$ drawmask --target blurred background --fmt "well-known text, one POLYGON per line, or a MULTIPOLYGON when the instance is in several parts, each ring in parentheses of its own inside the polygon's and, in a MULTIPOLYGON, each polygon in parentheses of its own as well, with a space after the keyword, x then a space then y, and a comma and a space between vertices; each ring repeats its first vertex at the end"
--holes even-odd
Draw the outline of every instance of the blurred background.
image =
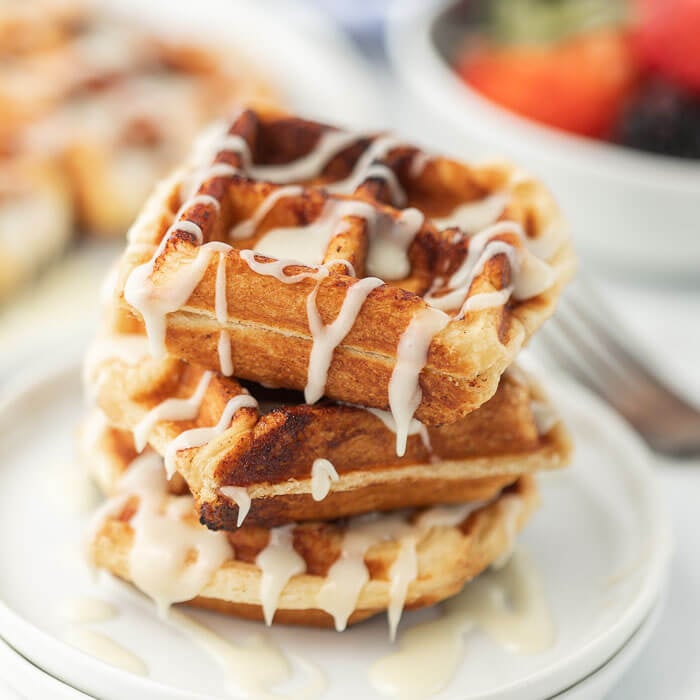
MULTIPOLYGON (((245 102, 277 104, 303 114, 360 129, 392 129, 432 150, 472 159, 510 158, 545 181, 561 203, 582 259, 582 275, 598 292, 588 299, 619 339, 687 402, 700 407, 700 59, 700 0, 193 0, 169 1, 1 0, 0 5, 0 391, 85 343, 96 323, 101 280, 123 244, 124 235, 152 185, 182 158, 200 127, 245 102)), ((690 598, 700 614, 694 591, 700 582, 700 562, 692 540, 700 471, 667 459, 662 476, 680 533, 669 609, 659 634, 683 647, 690 598)), ((663 692, 655 674, 674 675, 700 695, 700 666, 683 654, 672 658, 662 640, 653 644, 618 696, 633 698, 682 697, 663 692)))

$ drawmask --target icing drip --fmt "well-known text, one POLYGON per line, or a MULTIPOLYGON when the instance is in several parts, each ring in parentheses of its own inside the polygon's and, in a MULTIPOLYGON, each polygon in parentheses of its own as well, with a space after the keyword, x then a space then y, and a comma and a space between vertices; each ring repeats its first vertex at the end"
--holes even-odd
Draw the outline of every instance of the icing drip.
POLYGON ((304 189, 300 186, 293 185, 282 187, 274 191, 264 199, 251 218, 242 221, 235 225, 230 231, 230 237, 234 239, 242 239, 251 237, 256 231, 259 225, 279 200, 290 197, 295 197, 301 194, 304 189))
POLYGON ((175 458, 178 451, 184 450, 205 445, 220 435, 230 426, 233 419, 238 410, 245 407, 257 408, 257 401, 248 394, 244 393, 236 396, 228 401, 217 424, 211 427, 195 428, 183 432, 169 444, 164 457, 165 468, 168 477, 172 477, 176 470, 175 458))
POLYGON ((305 402, 314 403, 323 396, 334 351, 352 328, 363 305, 371 291, 384 284, 381 279, 368 277, 359 280, 347 289, 341 308, 336 317, 330 324, 325 326, 316 305, 316 299, 319 283, 307 298, 307 314, 313 341, 307 371, 307 383, 305 389, 305 402))
POLYGON ((336 630, 342 631, 346 628, 348 620, 354 610, 363 587, 369 580, 369 574, 364 559, 368 550, 377 543, 393 539, 406 538, 406 542, 401 542, 398 556, 390 572, 390 600, 389 609, 390 629, 394 630, 403 607, 410 574, 413 570, 410 565, 410 552, 404 551, 404 545, 407 550, 415 547, 414 530, 401 515, 390 515, 382 516, 370 515, 353 519, 348 526, 344 536, 340 555, 328 571, 326 580, 320 590, 316 601, 320 609, 329 613, 334 619, 336 630))
POLYGON ((521 226, 515 222, 505 221, 496 223, 472 237, 466 257, 458 269, 453 273, 446 286, 449 291, 445 294, 438 296, 434 295, 435 288, 425 296, 425 300, 434 307, 445 310, 455 308, 460 308, 455 318, 461 318, 466 312, 489 308, 503 304, 512 296, 517 299, 526 299, 538 295, 550 287, 554 281, 554 274, 547 263, 533 255, 525 248, 516 248, 510 244, 493 238, 504 233, 515 234, 524 241, 525 237, 521 226), (512 270, 511 283, 502 290, 477 294, 468 298, 469 290, 474 280, 483 270, 488 261, 500 253, 507 256, 512 270))
POLYGON ((118 611, 116 607, 110 603, 96 598, 85 596, 80 597, 67 600, 62 603, 58 611, 58 616, 63 620, 67 622, 76 624, 97 623, 113 619, 118 616, 118 611))
POLYGON ((312 496, 315 501, 320 501, 324 500, 330 491, 331 483, 339 481, 339 476, 333 464, 328 459, 318 458, 313 463, 311 473, 311 490, 312 496))
MULTIPOLYGON (((269 230, 258 240, 254 248, 257 253, 274 258, 291 260, 307 265, 317 265, 322 262, 332 237, 342 232, 348 226, 347 217, 356 217, 365 220, 370 243, 367 260, 367 273, 386 279, 402 279, 410 273, 410 263, 407 256, 408 249, 423 223, 423 215, 417 209, 411 208, 402 211, 394 218, 378 210, 367 202, 329 198, 318 217, 307 226, 282 227, 269 230)), ((267 208, 267 199, 259 209, 267 208)))
POLYGON ((231 249, 226 243, 212 242, 200 246, 196 256, 191 262, 181 265, 176 276, 172 277, 167 284, 161 283, 157 285, 152 280, 156 260, 165 247, 170 236, 175 230, 185 230, 186 221, 178 221, 171 227, 151 259, 133 270, 126 282, 124 289, 124 296, 127 302, 140 313, 144 321, 152 355, 157 358, 164 357, 166 352, 165 343, 166 325, 165 321, 167 314, 172 313, 183 307, 201 281, 209 265, 212 256, 217 252, 224 253, 231 249))
POLYGON ((224 486, 219 489, 221 494, 233 501, 238 506, 237 527, 240 527, 243 523, 249 512, 251 505, 251 498, 246 489, 242 487, 230 486, 224 486))
POLYGON ((85 653, 110 665, 137 675, 148 676, 148 668, 144 661, 115 641, 105 635, 83 627, 71 626, 66 630, 65 639, 67 643, 85 653))
MULTIPOLYGON (((407 436, 419 435, 424 446, 429 452, 432 452, 429 433, 426 426, 415 418, 412 418, 408 425, 407 436)), ((396 421, 390 412, 380 409, 368 407, 362 407, 380 420, 386 428, 395 434, 397 433, 396 421)))
POLYGON ((285 655, 278 646, 269 639, 260 635, 247 640, 243 643, 234 643, 222 637, 209 628, 177 610, 172 610, 168 621, 186 634, 200 647, 217 661, 224 671, 227 690, 232 696, 253 698, 257 700, 314 700, 322 695, 326 687, 325 677, 317 666, 292 654, 285 655), (290 660, 295 661, 301 668, 308 679, 305 685, 296 690, 283 693, 272 692, 272 688, 291 680, 293 675, 293 669, 290 660))
POLYGON ((527 654, 541 652, 552 646, 555 637, 554 626, 538 574, 532 562, 523 552, 517 552, 506 567, 498 571, 487 571, 467 585, 462 593, 443 604, 443 615, 436 620, 419 624, 408 630, 399 641, 399 649, 377 660, 370 669, 370 680, 375 689, 385 695, 408 700, 420 700, 434 695, 446 687, 462 663, 465 633, 479 629, 511 652, 527 654))
POLYGON ((272 624, 280 594, 291 577, 306 572, 306 562, 293 548, 293 530, 295 526, 293 524, 271 529, 268 544, 256 558, 256 564, 260 569, 262 573, 260 588, 260 595, 265 621, 268 626, 272 624))
POLYGON ((391 150, 401 144, 398 140, 386 136, 375 138, 358 159, 351 173, 346 179, 332 183, 326 186, 327 191, 347 194, 351 194, 364 182, 373 178, 378 178, 384 180, 390 188, 392 203, 398 206, 405 206, 406 196, 394 172, 385 165, 374 161, 382 158, 391 150))
POLYGON ((148 452, 134 460, 117 485, 117 495, 106 503, 98 512, 93 529, 100 526, 108 516, 118 516, 130 497, 137 497, 139 502, 138 510, 129 522, 133 532, 133 541, 129 556, 130 577, 136 586, 154 600, 162 616, 173 603, 190 600, 199 594, 222 564, 233 557, 233 551, 225 533, 212 531, 184 519, 194 510, 191 496, 183 496, 167 499, 167 483, 162 460, 158 454, 148 452))
POLYGON ((150 434, 157 423, 163 421, 185 421, 195 419, 200 412, 202 403, 213 374, 208 370, 202 376, 192 396, 186 399, 172 398, 167 399, 150 410, 139 422, 133 430, 134 438, 134 444, 138 452, 142 452, 146 445, 150 434))
POLYGON ((416 178, 420 177, 427 166, 434 158, 433 154, 423 151, 416 151, 412 158, 410 166, 409 173, 412 178, 416 178))
POLYGON ((433 218, 433 223, 440 229, 452 227, 458 227, 466 234, 473 235, 495 222, 504 211, 509 199, 509 194, 502 192, 498 192, 475 202, 467 202, 456 207, 448 216, 440 218, 433 218))
MULTIPOLYGON (((217 268, 215 287, 215 315, 220 325, 226 326, 228 319, 228 315, 226 289, 226 256, 224 252, 219 253, 219 262, 217 268)), ((228 330, 220 330, 217 348, 219 357, 221 373, 225 376, 231 376, 233 373, 233 364, 231 354, 230 336, 228 330)))
POLYGON ((401 211, 396 220, 389 217, 380 216, 379 220, 380 224, 374 226, 371 231, 371 243, 369 247, 366 265, 368 274, 377 276, 384 280, 396 280, 405 278, 410 274, 411 266, 407 251, 423 224, 424 216, 418 209, 408 208, 401 211))
POLYGON ((274 260, 266 262, 256 261, 254 251, 243 250, 240 256, 252 269, 260 274, 271 276, 286 284, 293 284, 305 279, 314 279, 317 283, 307 298, 307 316, 312 337, 312 346, 307 373, 307 384, 305 388, 305 400, 310 404, 320 399, 324 392, 328 373, 335 349, 352 328, 367 297, 371 291, 384 283, 377 278, 362 278, 349 287, 340 310, 332 324, 324 325, 316 306, 316 298, 320 284, 329 274, 329 267, 335 264, 344 264, 351 269, 351 265, 345 261, 331 261, 324 265, 319 265, 310 270, 291 275, 285 273, 286 268, 297 263, 287 260, 274 260))
POLYGON ((357 134, 341 131, 328 130, 323 132, 314 148, 307 154, 292 162, 278 165, 259 165, 251 164, 249 154, 247 159, 246 169, 253 177, 277 183, 285 183, 308 180, 318 176, 329 161, 340 152, 354 143, 360 138, 357 134))
POLYGON ((506 547, 501 555, 492 562, 492 567, 498 569, 506 565, 510 559, 513 553, 517 532, 518 521, 523 509, 523 504, 521 499, 516 496, 508 495, 501 498, 499 506, 504 516, 504 525, 506 537, 506 547))
POLYGON ((530 402, 530 406, 537 428, 539 436, 547 435, 559 422, 559 417, 551 405, 545 402, 534 400, 530 402))
POLYGON ((302 264, 314 266, 323 262, 330 239, 348 227, 348 222, 343 219, 347 217, 357 217, 365 220, 370 228, 376 216, 376 210, 366 202, 328 198, 324 204, 323 208, 317 218, 307 225, 274 228, 268 231, 259 239, 254 248, 257 253, 270 257, 292 259, 302 264))
POLYGON ((316 602, 319 608, 329 613, 334 619, 336 630, 344 631, 350 616, 355 609, 363 587, 369 580, 369 573, 364 560, 367 553, 373 546, 383 541, 398 540, 399 552, 390 569, 388 619, 391 639, 394 639, 410 584, 418 576, 417 545, 432 528, 459 526, 474 512, 489 504, 482 502, 472 502, 463 504, 438 506, 422 511, 412 525, 406 519, 406 514, 399 513, 382 515, 373 514, 351 518, 343 538, 340 554, 327 573, 326 580, 320 590, 316 602))
POLYGON ((219 338, 217 346, 217 350, 219 357, 221 374, 225 376, 232 376, 234 371, 233 362, 231 352, 231 344, 230 335, 227 330, 221 330, 219 334, 219 338))
POLYGON ((402 615, 409 584, 417 578, 418 572, 418 566, 416 548, 416 539, 415 534, 402 538, 398 555, 392 565, 390 571, 390 603, 387 612, 391 642, 395 640, 397 628, 402 615))
POLYGON ((445 313, 427 306, 418 310, 403 333, 398 344, 395 364, 388 387, 390 410, 396 426, 396 452, 398 456, 404 456, 411 422, 422 398, 422 393, 419 383, 420 374, 427 361, 430 345, 434 337, 447 325, 449 318, 445 313))

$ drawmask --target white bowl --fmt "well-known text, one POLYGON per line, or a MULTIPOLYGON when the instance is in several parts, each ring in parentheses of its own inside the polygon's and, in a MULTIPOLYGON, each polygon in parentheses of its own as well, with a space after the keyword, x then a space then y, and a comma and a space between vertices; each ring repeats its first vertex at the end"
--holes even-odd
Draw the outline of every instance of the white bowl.
POLYGON ((439 43, 444 43, 440 20, 458 0, 439 0, 429 3, 419 0, 401 0, 393 4, 387 27, 387 46, 393 68, 405 88, 403 98, 408 101, 399 111, 401 129, 443 151, 474 158, 507 157, 543 179, 555 194, 572 225, 578 249, 602 264, 661 277, 680 274, 697 280, 700 267, 700 164, 676 158, 654 155, 567 134, 532 122, 496 105, 465 84, 444 59, 439 43))

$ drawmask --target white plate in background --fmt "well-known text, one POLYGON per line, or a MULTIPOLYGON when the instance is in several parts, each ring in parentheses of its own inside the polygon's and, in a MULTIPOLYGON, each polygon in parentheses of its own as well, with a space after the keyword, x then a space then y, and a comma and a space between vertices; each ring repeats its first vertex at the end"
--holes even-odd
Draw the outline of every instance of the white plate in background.
MULTIPOLYGON (((222 675, 218 666, 175 630, 157 618, 151 604, 128 588, 93 583, 78 554, 87 516, 73 513, 60 489, 73 462, 71 438, 82 409, 76 360, 65 371, 58 367, 26 387, 0 407, 0 432, 3 436, 0 493, 0 636, 40 667, 84 691, 108 700, 127 697, 200 699, 223 697, 222 675), (107 666, 63 643, 64 626, 55 612, 64 600, 87 593, 116 601, 122 615, 97 627, 143 658, 151 670, 151 678, 137 677, 107 666)), ((624 645, 649 613, 661 589, 670 549, 668 526, 644 448, 624 424, 601 403, 573 384, 560 384, 554 395, 578 442, 575 463, 571 469, 541 477, 543 504, 520 540, 538 566, 559 632, 555 647, 534 657, 508 654, 480 634, 470 635, 465 659, 452 685, 437 697, 446 700, 539 700, 562 691, 599 668, 624 645)), ((324 698, 376 697, 366 676, 372 661, 389 651, 385 619, 379 618, 340 634, 323 630, 275 627, 270 634, 281 647, 320 664, 329 678, 329 689, 324 698)), ((188 612, 223 634, 239 641, 261 631, 261 625, 201 612, 188 612)), ((402 629, 430 615, 430 610, 406 613, 402 629)))

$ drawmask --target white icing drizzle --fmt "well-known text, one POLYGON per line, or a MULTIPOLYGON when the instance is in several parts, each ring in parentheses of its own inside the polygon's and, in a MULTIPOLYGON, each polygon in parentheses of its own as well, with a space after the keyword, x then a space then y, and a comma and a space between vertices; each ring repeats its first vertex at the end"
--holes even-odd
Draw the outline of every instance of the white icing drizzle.
POLYGON ((134 460, 117 485, 117 494, 98 511, 92 533, 103 524, 106 518, 118 515, 130 497, 137 497, 139 502, 137 511, 129 523, 133 531, 133 541, 129 556, 129 575, 135 586, 154 600, 161 615, 165 615, 170 605, 196 597, 223 563, 235 556, 225 533, 212 531, 183 519, 194 510, 191 496, 168 497, 166 477, 163 468, 163 460, 155 452, 148 452, 134 460))
MULTIPOLYGON (((427 427, 417 419, 413 417, 408 425, 407 436, 419 435, 424 446, 427 450, 431 452, 432 448, 427 427)), ((386 428, 395 434, 397 433, 396 421, 390 411, 369 407, 360 407, 376 417, 383 423, 386 428)))
MULTIPOLYGON (((369 573, 365 564, 364 558, 368 550, 377 543, 393 539, 406 538, 405 548, 414 549, 416 540, 412 526, 399 514, 380 516, 373 515, 357 517, 351 521, 344 535, 339 557, 329 569, 325 581, 318 594, 316 602, 319 608, 329 613, 334 619, 336 630, 342 631, 346 628, 348 620, 354 610, 362 588, 369 580, 369 573)), ((400 553, 390 571, 390 632, 394 633, 403 605, 411 571, 410 564, 410 553, 405 552, 403 540, 400 544, 400 553), (396 564, 400 557, 402 562, 396 564)))
POLYGON ((221 330, 219 334, 219 338, 217 346, 217 350, 219 357, 221 374, 225 376, 233 376, 234 370, 231 349, 231 343, 229 331, 225 330, 221 330))
POLYGON ((434 307, 445 310, 455 308, 460 308, 455 318, 461 318, 467 312, 498 306, 506 302, 511 295, 517 299, 527 299, 543 292, 554 284, 554 273, 547 263, 529 252, 526 248, 516 248, 512 245, 492 238, 505 233, 514 234, 525 241, 525 236, 521 226, 517 222, 503 221, 493 225, 472 236, 467 254, 463 262, 450 278, 446 286, 449 291, 443 295, 437 296, 433 293, 443 285, 440 280, 429 293, 425 295, 425 300, 434 307), (469 290, 474 280, 483 270, 486 263, 500 253, 507 256, 512 270, 511 283, 503 289, 495 292, 481 293, 468 297, 469 290))
MULTIPOLYGON (((215 315, 219 324, 225 327, 227 323, 228 319, 227 297, 226 290, 226 256, 224 252, 220 252, 215 284, 215 315)), ((233 365, 231 352, 230 336, 228 330, 222 329, 219 334, 217 349, 219 357, 220 367, 221 373, 225 376, 231 376, 233 373, 233 365)))
POLYGON ((320 284, 329 274, 329 268, 335 264, 344 264, 352 270, 350 263, 343 261, 331 261, 324 265, 319 265, 310 270, 291 275, 285 273, 285 268, 298 263, 288 260, 273 260, 266 262, 256 261, 254 251, 243 250, 240 256, 252 269, 260 274, 271 276, 286 284, 293 284, 305 279, 315 279, 317 283, 307 298, 307 316, 312 337, 312 345, 307 373, 307 384, 305 388, 305 400, 309 403, 313 403, 322 397, 334 351, 353 326, 366 299, 372 290, 382 285, 383 281, 376 278, 362 278, 348 288, 339 313, 331 324, 324 325, 316 306, 316 298, 320 284))
POLYGON ((305 402, 314 403, 323 396, 334 351, 352 328, 363 305, 371 291, 384 284, 382 280, 368 276, 357 281, 347 289, 342 305, 335 319, 325 326, 316 305, 316 298, 320 283, 317 284, 307 298, 307 315, 313 340, 307 371, 307 383, 305 389, 305 402))
POLYGON ((434 154, 419 150, 415 152, 410 164, 409 173, 412 178, 416 178, 420 177, 430 161, 434 160, 434 154))
POLYGON ((172 477, 176 470, 175 458, 178 451, 200 447, 210 442, 229 428, 234 417, 238 410, 245 407, 257 408, 257 401, 247 393, 241 393, 228 401, 217 424, 213 426, 194 428, 183 432, 170 442, 164 456, 165 469, 168 477, 172 477))
POLYGON ((506 567, 498 571, 487 571, 467 585, 462 593, 443 604, 443 615, 436 620, 418 624, 407 631, 400 640, 398 650, 377 660, 370 669, 370 680, 375 689, 385 695, 407 700, 420 700, 436 694, 448 685, 460 666, 464 655, 464 634, 478 628, 510 652, 527 654, 543 652, 553 644, 555 636, 554 626, 538 574, 531 560, 522 552, 517 552, 506 567))
POLYGON ((107 621, 118 617, 118 610, 114 605, 106 601, 96 598, 88 596, 82 596, 75 598, 67 599, 61 603, 58 609, 57 614, 63 621, 76 624, 97 623, 107 621))
POLYGON ((329 569, 326 579, 317 596, 316 604, 334 618, 336 630, 341 631, 345 629, 349 618, 356 606, 363 587, 369 580, 369 573, 364 558, 371 547, 383 541, 398 540, 400 550, 390 569, 390 596, 388 615, 390 638, 394 639, 410 584, 418 575, 417 545, 432 528, 456 527, 466 520, 472 513, 488 505, 488 502, 471 502, 462 504, 437 506, 422 511, 411 525, 406 519, 407 513, 372 514, 351 519, 345 532, 339 557, 329 569))
POLYGON ((284 227, 269 230, 256 242, 255 251, 268 257, 291 260, 307 265, 317 265, 321 263, 332 237, 340 233, 348 226, 347 217, 358 217, 365 221, 370 242, 366 264, 368 273, 386 279, 402 279, 410 273, 410 263, 407 256, 407 251, 424 221, 422 213, 414 208, 403 209, 395 219, 364 201, 328 198, 318 218, 306 226, 284 227))
POLYGON ((238 506, 237 527, 242 525, 250 510, 251 504, 251 498, 246 489, 242 487, 232 486, 224 486, 219 489, 221 494, 233 501, 238 506))
POLYGON ((505 192, 496 192, 488 196, 476 201, 464 203, 458 206, 446 217, 432 219, 433 223, 440 229, 451 227, 459 227, 465 234, 472 235, 493 224, 504 211, 509 199, 509 194, 505 192))
POLYGON ((391 642, 395 640, 398 626, 403 611, 409 584, 417 578, 418 572, 418 565, 416 548, 417 540, 417 535, 413 533, 402 538, 398 554, 390 569, 390 600, 387 612, 391 642))
POLYGON ((366 266, 368 274, 377 276, 384 280, 397 280, 406 278, 410 274, 411 266, 408 256, 408 250, 424 222, 424 215, 417 208, 406 208, 401 211, 396 220, 389 217, 380 216, 380 223, 388 217, 388 225, 375 225, 371 230, 371 240, 367 257, 366 266))
POLYGON ((195 419, 200 412, 202 403, 213 374, 208 370, 202 376, 193 394, 188 399, 176 398, 170 398, 163 401, 148 412, 139 422, 133 430, 135 446, 138 452, 142 452, 146 445, 150 434, 157 423, 163 421, 183 421, 195 419))
POLYGON ((391 194, 392 203, 398 206, 403 206, 406 200, 406 196, 394 172, 385 165, 374 161, 382 158, 391 150, 401 144, 398 140, 388 136, 381 136, 374 139, 358 159, 349 176, 343 180, 332 183, 326 186, 327 191, 347 194, 351 194, 364 182, 371 178, 381 178, 388 184, 391 194))
POLYGON ((427 361, 430 345, 433 339, 448 323, 450 317, 436 309, 426 307, 418 310, 403 333, 398 344, 395 365, 389 383, 388 391, 390 408, 396 427, 396 452, 398 456, 404 456, 411 422, 422 398, 422 393, 419 383, 420 374, 427 361))
POLYGON ((259 225, 279 200, 290 197, 295 197, 299 195, 303 192, 303 188, 297 184, 278 188, 272 192, 264 199, 256 210, 251 218, 242 221, 235 225, 230 231, 229 236, 234 239, 242 239, 251 237, 256 231, 259 225))
POLYGON ((278 227, 267 231, 257 242, 254 247, 255 252, 273 258, 292 259, 302 264, 314 266, 322 263, 330 239, 348 225, 343 219, 347 216, 356 216, 365 218, 371 215, 373 209, 368 203, 328 198, 325 203, 318 217, 307 225, 301 226, 278 227))
POLYGON ((227 690, 235 697, 248 697, 257 700, 315 700, 322 695, 326 687, 325 676, 317 666, 295 655, 283 653, 281 649, 268 638, 261 635, 252 638, 240 644, 232 642, 222 637, 209 628, 177 610, 172 610, 167 620, 190 637, 194 642, 217 661, 224 673, 227 690), (290 661, 294 661, 302 670, 307 681, 302 687, 297 690, 282 693, 278 691, 272 692, 272 688, 292 679, 294 673, 290 661))
POLYGON ((532 400, 530 404, 531 411, 533 415, 538 432, 540 436, 547 435, 559 422, 559 417, 553 407, 545 401, 532 400))
POLYGON ((293 532, 295 524, 271 529, 267 546, 257 555, 256 564, 262 572, 260 587, 260 597, 266 624, 271 626, 277 607, 279 596, 291 577, 306 572, 306 562, 293 548, 293 532))
POLYGON ((339 476, 334 466, 328 459, 322 458, 316 458, 312 464, 311 477, 311 490, 312 496, 315 501, 321 501, 325 499, 329 492, 331 487, 331 482, 338 482, 339 476))
POLYGON ((176 276, 172 276, 166 285, 162 280, 157 286, 152 279, 156 260, 164 248, 173 232, 177 230, 185 230, 185 221, 176 221, 165 235, 160 245, 149 261, 135 268, 128 277, 124 289, 124 296, 127 302, 140 313, 144 321, 152 355, 157 358, 165 357, 166 351, 165 344, 166 324, 165 320, 168 313, 172 313, 183 307, 201 281, 209 265, 211 258, 216 252, 225 253, 231 249, 229 245, 215 241, 200 246, 195 257, 191 262, 181 265, 176 276))
POLYGON ((492 562, 492 567, 498 569, 504 567, 510 559, 514 550, 518 526, 518 521, 523 509, 523 503, 521 499, 514 495, 510 494, 502 497, 499 503, 499 507, 504 518, 504 526, 506 537, 506 547, 500 556, 492 562))
POLYGON ((134 674, 144 676, 148 675, 148 668, 144 661, 111 638, 87 628, 76 626, 71 626, 66 630, 65 639, 67 643, 83 652, 108 664, 134 674))
POLYGON ((288 163, 276 165, 261 165, 251 164, 249 154, 247 156, 246 170, 254 177, 276 183, 285 183, 308 180, 317 176, 334 156, 357 141, 360 136, 354 133, 332 130, 328 130, 322 133, 314 148, 307 154, 298 159, 288 163))

